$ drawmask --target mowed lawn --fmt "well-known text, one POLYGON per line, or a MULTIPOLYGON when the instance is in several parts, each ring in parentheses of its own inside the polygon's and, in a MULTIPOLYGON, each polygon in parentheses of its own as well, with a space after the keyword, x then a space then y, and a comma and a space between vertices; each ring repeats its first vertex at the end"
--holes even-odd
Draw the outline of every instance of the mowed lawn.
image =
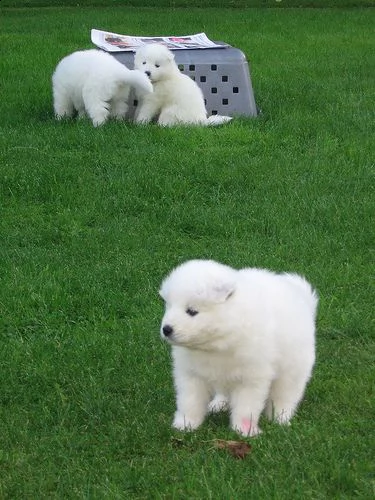
POLYGON ((72 6, 44 8, 2 8, 0 14, 0 213, 0 498, 9 499, 304 499, 369 499, 374 497, 374 236, 375 90, 374 9, 181 9, 72 6), (239 440, 228 428, 228 414, 209 416, 200 430, 186 435, 170 429, 175 405, 168 346, 160 340, 159 327, 164 308, 157 291, 164 276, 175 266, 189 258, 213 258, 235 267, 254 266, 302 273, 318 290, 320 303, 317 326, 317 363, 305 397, 289 429, 262 420, 263 435, 247 441, 252 448, 243 460, 216 446, 218 440, 239 440), (140 35, 190 34, 205 31, 212 40, 223 40, 242 50, 249 61, 256 102, 262 113, 256 118, 235 118, 229 125, 216 128, 163 128, 111 122, 95 130, 88 120, 57 122, 53 117, 50 78, 57 61, 72 51, 90 47, 90 29, 94 27, 120 33, 140 35))

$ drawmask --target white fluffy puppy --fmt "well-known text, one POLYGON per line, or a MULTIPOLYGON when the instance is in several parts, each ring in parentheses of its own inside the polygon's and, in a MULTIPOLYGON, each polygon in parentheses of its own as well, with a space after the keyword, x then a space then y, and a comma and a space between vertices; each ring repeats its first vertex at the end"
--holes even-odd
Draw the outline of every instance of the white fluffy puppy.
POLYGON ((276 274, 267 270, 249 268, 238 270, 210 260, 191 260, 176 268, 162 283, 160 294, 164 300, 166 308, 161 327, 161 334, 172 346, 177 406, 173 426, 182 430, 196 429, 202 422, 207 412, 229 407, 231 414, 231 427, 242 435, 253 436, 259 433, 258 420, 263 409, 269 419, 274 419, 281 424, 288 424, 304 394, 305 387, 311 375, 315 357, 315 319, 318 300, 315 292, 305 279, 295 274, 276 274))
POLYGON ((86 114, 91 118, 94 126, 98 126, 102 124, 110 117, 123 120, 128 109, 127 103, 131 86, 140 95, 153 92, 152 84, 143 72, 130 70, 109 54, 99 50, 91 49, 72 53, 61 60, 57 66, 52 77, 55 116, 59 119, 65 117, 72 117, 77 111, 80 118, 86 114))
POLYGON ((136 123, 148 123, 156 117, 159 125, 168 126, 185 124, 200 125, 217 125, 231 120, 231 118, 217 115, 208 118, 201 89, 190 77, 181 73, 174 59, 174 54, 163 45, 155 43, 144 45, 135 52, 134 67, 147 75, 153 84, 154 93, 142 97, 136 111, 136 123))

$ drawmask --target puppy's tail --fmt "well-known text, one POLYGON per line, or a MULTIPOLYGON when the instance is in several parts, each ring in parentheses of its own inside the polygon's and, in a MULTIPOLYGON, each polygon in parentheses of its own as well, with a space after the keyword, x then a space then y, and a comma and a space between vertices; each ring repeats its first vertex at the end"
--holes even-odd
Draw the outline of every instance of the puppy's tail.
POLYGON ((318 295, 309 282, 303 277, 299 275, 291 273, 291 274, 287 273, 285 276, 289 283, 296 288, 298 288, 299 292, 303 295, 306 301, 309 305, 313 314, 315 318, 316 316, 317 309, 318 303, 318 295))
POLYGON ((216 126, 221 125, 227 123, 232 120, 232 117, 228 116, 217 115, 213 115, 207 118, 207 125, 210 126, 216 126))
POLYGON ((135 89, 136 94, 139 96, 153 92, 153 87, 151 82, 147 76, 142 72, 138 70, 128 70, 125 75, 124 81, 135 89))

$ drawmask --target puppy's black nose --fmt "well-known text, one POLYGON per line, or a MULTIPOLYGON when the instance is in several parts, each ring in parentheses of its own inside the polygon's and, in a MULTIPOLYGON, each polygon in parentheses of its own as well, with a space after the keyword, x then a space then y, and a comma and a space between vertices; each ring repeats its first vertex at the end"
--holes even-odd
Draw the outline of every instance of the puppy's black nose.
POLYGON ((149 71, 145 71, 145 73, 149 78, 151 76, 151 72, 149 71))
POLYGON ((164 325, 162 329, 163 333, 166 337, 169 337, 173 332, 173 328, 169 325, 164 325))

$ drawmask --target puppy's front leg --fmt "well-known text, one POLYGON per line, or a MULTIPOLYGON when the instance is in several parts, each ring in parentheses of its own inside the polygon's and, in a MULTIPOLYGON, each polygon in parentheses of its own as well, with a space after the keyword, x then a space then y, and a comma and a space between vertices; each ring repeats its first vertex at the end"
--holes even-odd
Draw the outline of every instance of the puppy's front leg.
POLYGON ((192 377, 191 375, 183 374, 185 375, 176 377, 175 382, 177 397, 177 410, 174 417, 173 426, 174 427, 180 430, 192 430, 198 428, 203 421, 207 411, 207 407, 210 395, 207 385, 203 381, 196 377, 192 377))
POLYGON ((258 421, 261 413, 264 407, 268 392, 268 384, 261 382, 250 387, 246 386, 240 386, 234 389, 230 399, 231 413, 231 425, 232 429, 241 434, 250 437, 259 434, 261 431, 258 426, 258 421))
POLYGON ((141 124, 145 124, 150 123, 152 119, 156 116, 159 110, 155 103, 151 101, 145 96, 138 105, 136 109, 135 118, 135 122, 141 124))

